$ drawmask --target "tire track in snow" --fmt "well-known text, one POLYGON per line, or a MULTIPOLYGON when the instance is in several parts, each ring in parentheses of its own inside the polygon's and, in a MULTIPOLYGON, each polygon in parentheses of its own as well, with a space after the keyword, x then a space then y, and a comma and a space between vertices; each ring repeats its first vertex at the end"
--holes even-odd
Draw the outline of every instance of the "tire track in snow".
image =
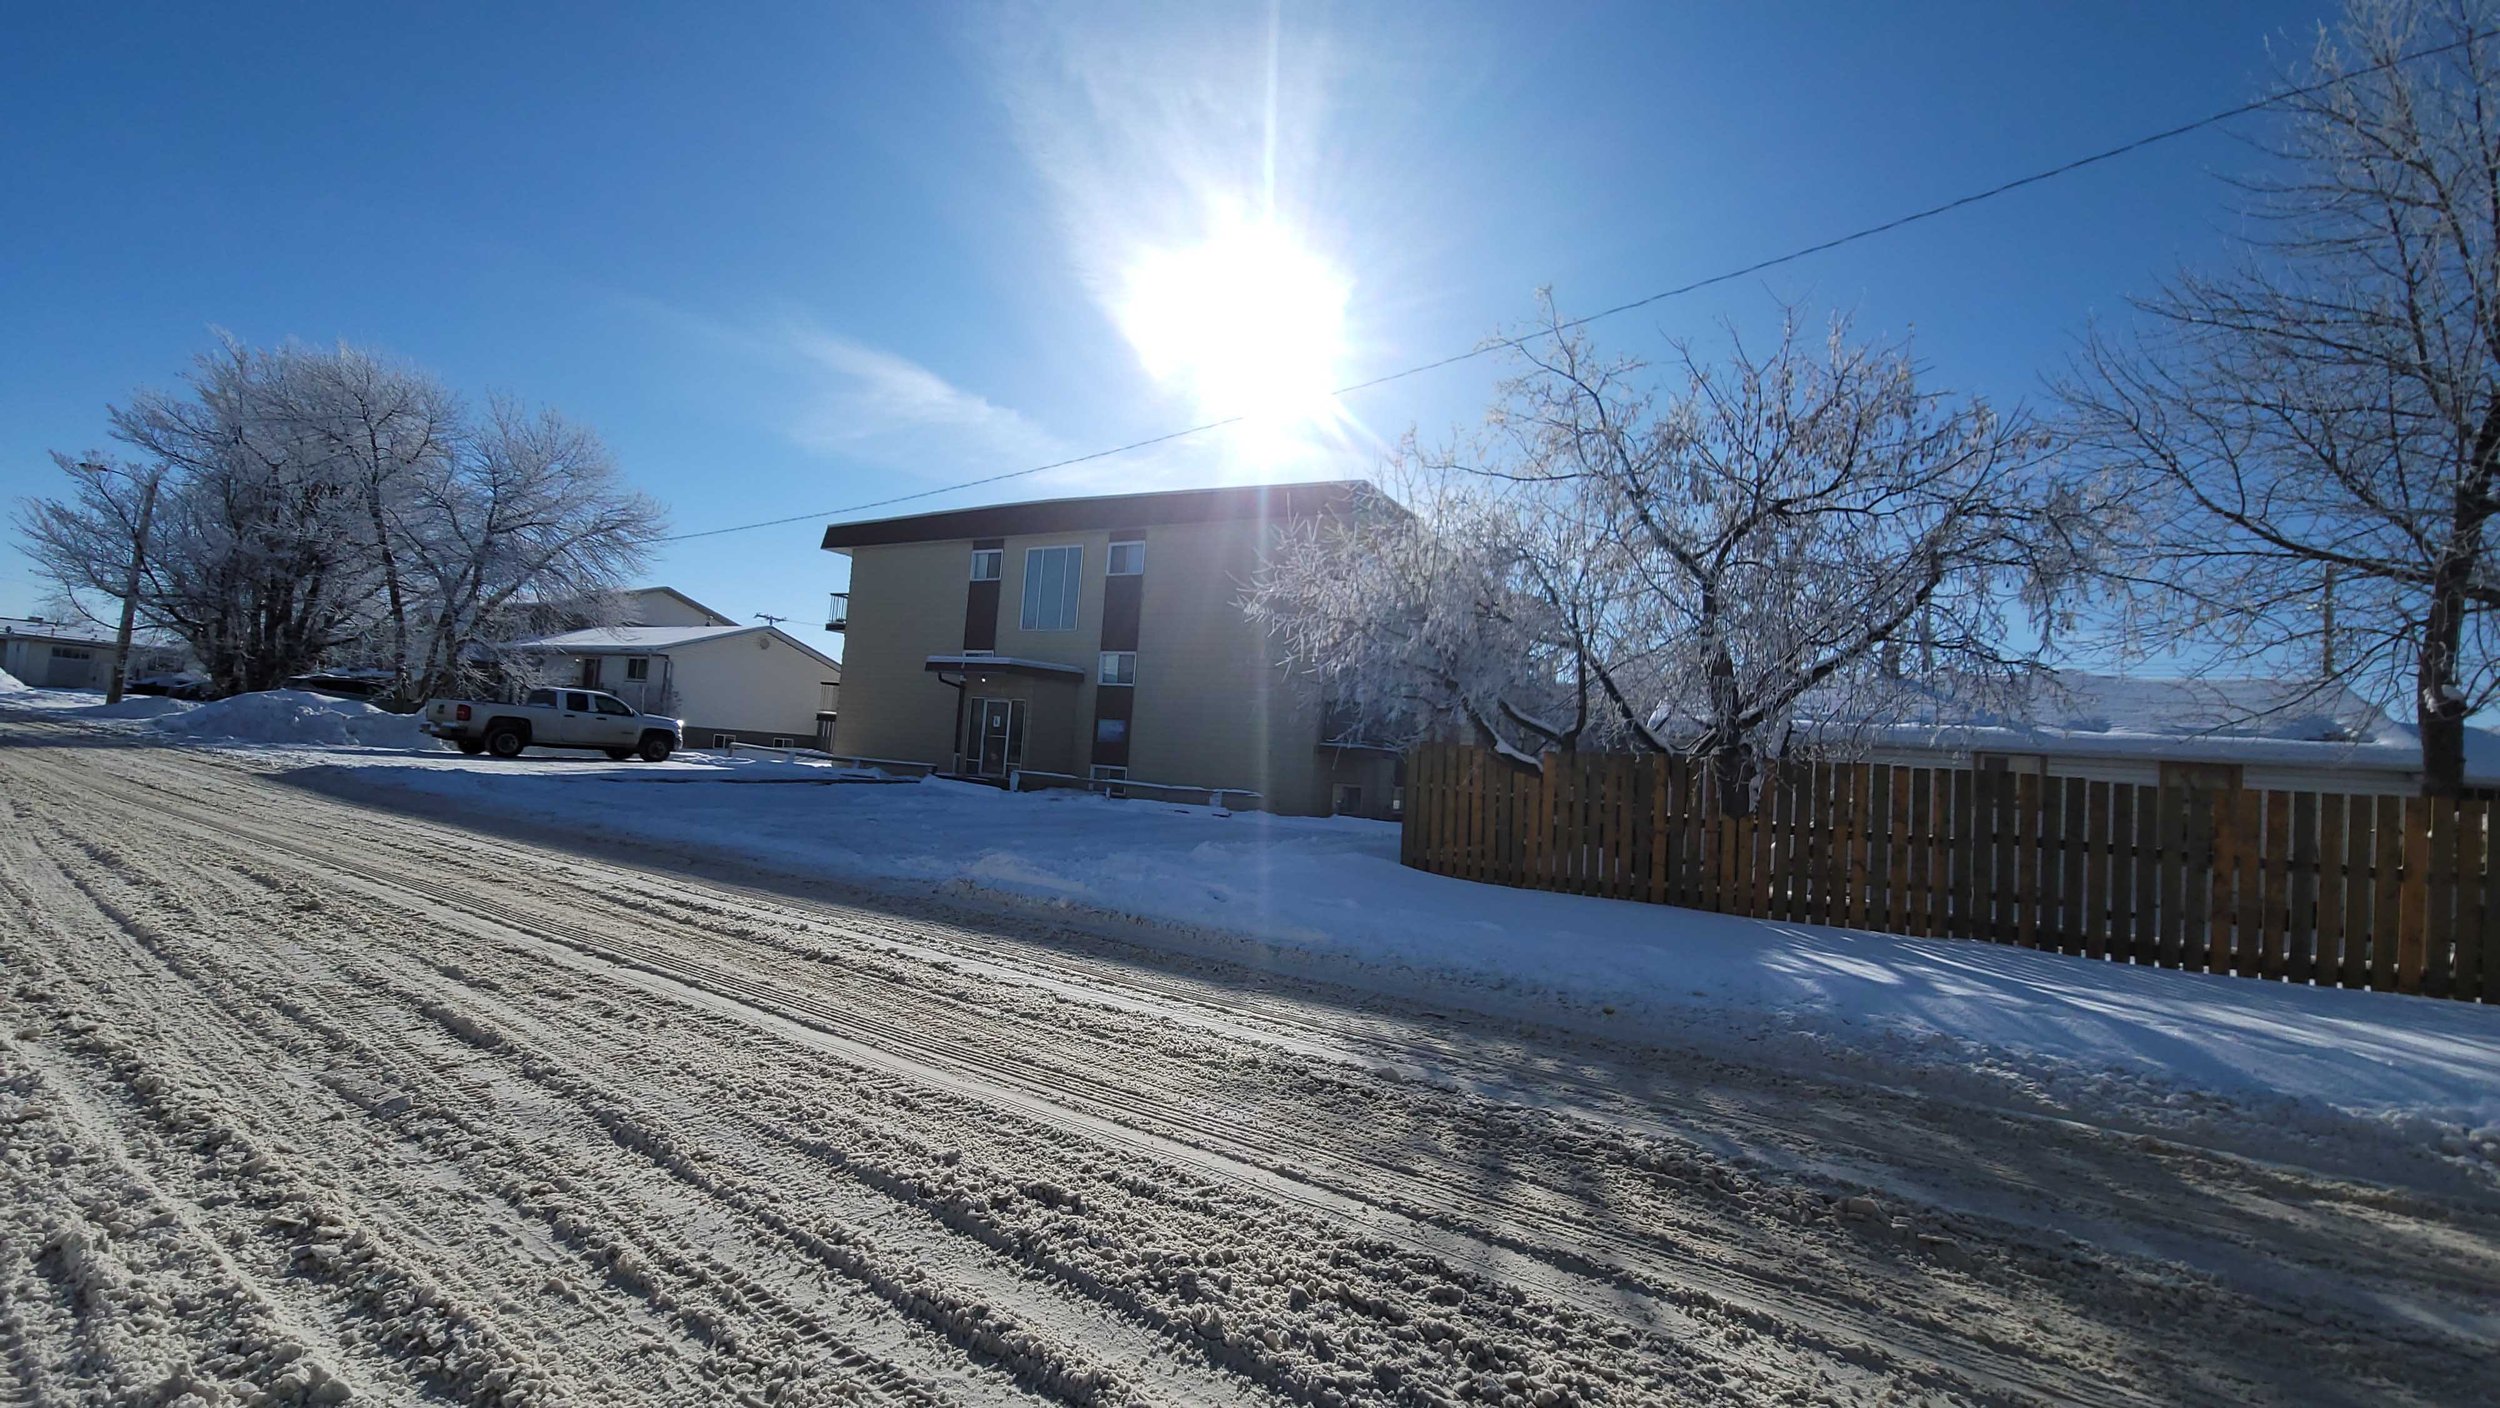
MULTIPOLYGON (((1749 1320, 1758 1330, 1820 1346, 1842 1359, 1965 1394, 2097 1404, 2145 1401, 2120 1385, 2043 1373, 2045 1367, 1983 1344, 1945 1342, 1889 1319, 1874 1333, 1848 1319, 1871 1308, 1817 1304, 1811 1287, 1762 1283, 1701 1260, 1700 1249, 1680 1248, 1668 1256, 1588 1227, 1556 1226, 1463 1190, 1411 1188, 1400 1170, 1374 1164, 1375 1185, 1365 1194, 1320 1184, 1278 1162, 1281 1151, 1246 1144, 1218 1121, 1141 1104, 1125 1092, 1083 1076, 1069 1079, 892 1023, 838 1011, 780 986, 561 920, 425 875, 400 874, 375 858, 347 856, 256 824, 228 821, 218 829, 429 905, 447 923, 467 917, 568 948, 689 997, 731 1004, 833 1043, 846 1058, 899 1075, 943 1071, 981 1098, 1039 1120, 1072 1124, 1082 1134, 1287 1199, 1317 1216, 1351 1220, 1413 1248, 1602 1314, 1620 1314, 1624 1276, 1642 1290, 1653 1328, 1671 1338, 1700 1338, 1717 1330, 1689 1320, 1694 1309, 1749 1320), (1584 1238, 1588 1256, 1546 1245, 1584 1238), (1527 1235, 1501 1232, 1519 1222, 1527 1235)), ((163 801, 108 786, 126 804, 160 808, 163 801)))
MULTIPOLYGON (((282 982, 276 995, 264 987, 257 991, 230 971, 222 975, 193 974, 204 985, 211 980, 220 983, 222 992, 235 996, 250 995, 258 997, 262 1010, 281 1025, 291 1019, 333 1045, 335 1052, 357 1047, 341 1027, 316 1021, 297 1004, 290 1003, 283 994, 290 989, 282 982)), ((681 1241, 670 1244, 666 1233, 649 1233, 640 1248, 658 1259, 664 1256, 682 1262, 701 1258, 702 1254, 681 1241)), ((594 1216, 603 1234, 620 1222, 633 1223, 631 1215, 623 1211, 624 1202, 596 1207, 594 1216)), ((724 1305, 716 1308, 715 1317, 723 1324, 734 1318, 736 1311, 724 1305)), ((771 1378, 771 1364, 750 1362, 749 1367, 757 1371, 754 1377, 771 1378)), ((878 1368, 855 1353, 848 1360, 852 1368, 878 1368)), ((901 1401, 937 1401, 924 1394, 909 1392, 901 1394, 901 1401)), ((822 1338, 823 1327, 799 1317, 809 1334, 822 1338)), ((425 1019, 410 1014, 405 1025, 410 1027, 425 1025, 425 1019)), ((728 1390, 727 1386, 717 1386, 703 1395, 708 1399, 728 1390)), ((521 1176, 555 1171, 541 1168, 519 1170, 521 1176)), ((613 1258, 602 1273, 614 1280, 616 1273, 613 1258)), ((587 1180, 594 1169, 573 1169, 574 1175, 587 1180)), ((370 1059, 376 1054, 369 1049, 358 1048, 356 1053, 370 1059)), ((447 1039, 440 1044, 448 1050, 458 1044, 447 1039)), ((889 1382, 890 1389, 905 1386, 898 1382, 889 1382)), ((676 1395, 664 1395, 661 1401, 673 1401, 676 1395)), ((615 1253, 618 1244, 610 1240, 609 1249, 615 1253)), ((636 1253, 629 1251, 620 1254, 639 1259, 636 1253)), ((439 1087, 433 1093, 441 1096, 447 1092, 439 1087)), ((402 1070, 402 1075, 414 1075, 414 1071, 402 1070)), ((406 1115, 409 1111, 401 1109, 395 1115, 406 1115)), ((369 1011, 363 1015, 371 1017, 378 1015, 369 1011)), ((304 1054, 318 1056, 318 1050, 304 1054)), ((447 1074, 437 1069, 434 1074, 447 1074)))

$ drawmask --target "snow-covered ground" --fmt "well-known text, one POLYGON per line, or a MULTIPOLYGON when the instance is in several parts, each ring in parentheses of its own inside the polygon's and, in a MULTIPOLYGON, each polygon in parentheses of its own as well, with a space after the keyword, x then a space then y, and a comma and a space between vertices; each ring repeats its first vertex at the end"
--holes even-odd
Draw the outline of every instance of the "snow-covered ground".
POLYGON ((2295 1154, 2311 1141, 2392 1138, 2488 1169, 2500 1161, 2500 1008, 2132 967, 1981 943, 1926 940, 1476 884, 1401 868, 1394 825, 1345 819, 1282 818, 1056 792, 1013 795, 941 779, 890 785, 738 786, 759 781, 849 783, 860 777, 819 764, 688 754, 662 766, 535 754, 513 762, 463 758, 415 736, 409 722, 359 703, 279 693, 228 700, 126 725, 134 732, 242 749, 272 767, 351 770, 357 791, 391 790, 447 807, 596 831, 774 869, 1148 919, 1150 942, 1196 954, 1620 1037, 2046 1110, 2107 1125, 2181 1134, 2265 1155, 2295 1154), (632 794, 672 783, 664 806, 632 794))
MULTIPOLYGON (((99 722, 75 701, 0 699, 0 1320, 0 1364, 45 1402, 901 1403, 1326 1405, 2181 1402, 2354 1405, 2480 1402, 2500 1328, 2500 1190, 2485 1159, 2437 1153, 2426 1094, 2355 1079, 2366 1118, 2275 1093, 2203 1023, 2285 1044, 2319 995, 2142 973, 2096 1002, 2068 961, 1479 889, 1396 870, 1385 828, 855 779, 804 764, 498 762, 368 744, 148 743, 296 729, 380 736, 363 707, 267 700, 99 722), (2094 1073, 2123 1003, 2154 1004, 2189 1049, 2174 1077, 2094 1073), (2273 1100, 2292 1160, 2215 1158, 2215 1141, 2255 1151, 2273 1100), (1591 1040, 1563 1023, 1656 1041, 1591 1040)), ((2480 1038, 2420 1003, 2380 999, 2329 1046, 2394 1042, 2408 1012, 2446 1062, 2480 1038)))

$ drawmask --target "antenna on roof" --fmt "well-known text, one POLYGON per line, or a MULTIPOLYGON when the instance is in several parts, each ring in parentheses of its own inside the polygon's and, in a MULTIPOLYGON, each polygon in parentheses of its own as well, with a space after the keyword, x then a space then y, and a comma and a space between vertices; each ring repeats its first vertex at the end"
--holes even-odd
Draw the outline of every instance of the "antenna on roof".
POLYGON ((769 626, 776 627, 783 621, 790 619, 785 615, 774 615, 761 612, 755 613, 756 618, 762 620, 769 626))

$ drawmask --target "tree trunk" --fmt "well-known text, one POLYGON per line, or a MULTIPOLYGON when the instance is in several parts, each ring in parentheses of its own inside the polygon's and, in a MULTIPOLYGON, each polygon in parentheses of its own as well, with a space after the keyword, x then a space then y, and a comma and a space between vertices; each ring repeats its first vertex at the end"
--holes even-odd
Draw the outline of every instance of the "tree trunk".
POLYGON ((2493 479, 2500 462, 2500 403, 2488 404, 2472 441, 2467 463, 2452 504, 2450 532, 2432 575, 2421 650, 2417 661, 2416 712, 2423 757, 2423 794, 2453 798, 2464 790, 2464 739, 2468 706, 2460 682, 2467 588, 2480 566, 2484 535, 2495 510, 2493 479))

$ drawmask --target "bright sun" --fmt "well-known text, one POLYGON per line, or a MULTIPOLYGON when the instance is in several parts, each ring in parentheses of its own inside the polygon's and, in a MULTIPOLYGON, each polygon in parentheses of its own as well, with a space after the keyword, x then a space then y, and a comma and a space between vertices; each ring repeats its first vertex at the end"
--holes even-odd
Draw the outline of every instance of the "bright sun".
POLYGON ((1247 416, 1276 431, 1325 424, 1336 412, 1328 394, 1338 382, 1344 351, 1344 316, 1350 288, 1345 277, 1271 221, 1233 220, 1193 247, 1150 251, 1130 269, 1120 316, 1123 329, 1153 376, 1186 391, 1208 417, 1247 416))

